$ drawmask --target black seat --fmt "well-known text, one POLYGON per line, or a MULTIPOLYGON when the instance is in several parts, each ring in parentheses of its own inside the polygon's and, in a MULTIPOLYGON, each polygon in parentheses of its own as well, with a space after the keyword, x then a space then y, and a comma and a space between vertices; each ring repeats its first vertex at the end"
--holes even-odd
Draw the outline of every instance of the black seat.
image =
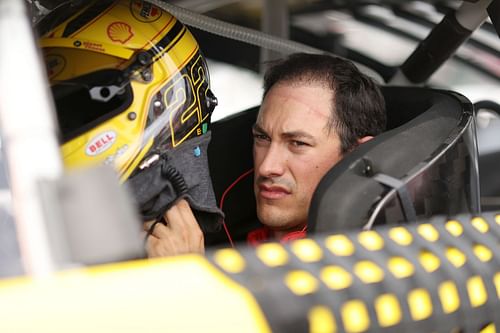
MULTIPOLYGON (((350 228, 362 228, 369 222, 374 224, 401 223, 412 219, 439 214, 476 213, 479 209, 479 201, 477 167, 477 153, 474 134, 472 105, 467 99, 457 93, 423 88, 397 87, 383 87, 383 93, 386 101, 388 118, 388 130, 350 153, 327 173, 318 186, 311 204, 308 232, 328 232, 350 228), (400 191, 386 184, 388 180, 398 186, 400 191), (409 202, 405 208, 405 197, 409 202)), ((212 140, 209 150, 210 169, 217 200, 221 200, 224 193, 236 179, 252 168, 252 142, 251 127, 255 121, 258 108, 253 108, 212 124, 212 140)), ((244 240, 247 232, 258 227, 252 186, 253 174, 241 179, 229 192, 223 200, 227 226, 234 240, 244 240)), ((226 241, 227 237, 222 231, 220 235, 208 235, 207 240, 208 244, 226 241)))
POLYGON ((386 101, 388 120, 388 130, 349 154, 326 174, 321 181, 313 197, 309 214, 309 232, 329 232, 355 228, 369 227, 381 224, 397 224, 435 215, 450 215, 464 212, 479 213, 479 193, 477 163, 477 149, 475 139, 472 105, 466 98, 453 92, 421 88, 397 87, 383 87, 383 93, 386 101))
MULTIPOLYGON (((211 176, 217 201, 220 205, 223 195, 236 180, 253 168, 252 148, 253 140, 251 129, 256 120, 259 107, 256 107, 233 115, 213 123, 211 128, 212 138, 208 151, 209 164, 211 176)), ((253 192, 253 172, 247 176, 240 179, 227 193, 224 199, 223 207, 226 225, 234 241, 244 241, 248 232, 259 227, 255 209, 256 204, 253 192)), ((217 234, 206 235, 205 240, 208 245, 216 244, 227 241, 227 236, 223 230, 217 234)))

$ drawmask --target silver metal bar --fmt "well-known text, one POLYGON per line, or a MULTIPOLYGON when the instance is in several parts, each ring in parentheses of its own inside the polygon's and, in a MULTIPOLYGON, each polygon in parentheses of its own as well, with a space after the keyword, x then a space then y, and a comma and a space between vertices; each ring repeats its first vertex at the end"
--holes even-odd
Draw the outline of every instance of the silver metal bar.
MULTIPOLYGON (((147 1, 165 10, 170 13, 183 23, 189 26, 197 28, 211 33, 217 35, 260 47, 270 49, 285 54, 289 54, 297 52, 320 54, 329 54, 329 52, 300 43, 270 35, 257 30, 251 29, 212 18, 172 4, 167 2, 169 0, 149 0, 147 1)), ((359 63, 355 63, 358 68, 365 74, 370 76, 378 82, 383 82, 382 77, 372 69, 359 63)))
MULTIPOLYGON (((289 17, 288 4, 287 0, 262 0, 261 30, 265 33, 285 39, 289 39, 289 17)), ((280 53, 269 49, 262 48, 260 54, 261 72, 265 72, 267 67, 266 64, 270 61, 278 59, 284 55, 280 53)))
POLYGON ((201 13, 205 13, 233 3, 239 2, 242 0, 184 0, 180 1, 174 1, 173 4, 201 13))
POLYGON ((475 3, 472 3, 465 1, 463 3, 456 13, 455 16, 460 25, 467 29, 471 31, 475 31, 488 17, 487 8, 493 0, 481 0, 475 3))
POLYGON ((33 276, 45 276, 55 270, 55 262, 51 253, 48 234, 44 217, 38 183, 41 179, 48 180, 57 179, 62 173, 62 165, 56 133, 52 100, 49 94, 48 86, 26 6, 24 0, 0 0, 0 45, 4 46, 0 55, 0 130, 2 142, 5 149, 8 165, 10 171, 13 211, 16 224, 23 263, 26 273, 33 276))
POLYGON ((426 38, 420 42, 418 46, 414 51, 401 66, 396 74, 390 81, 390 84, 422 84, 426 82, 450 56, 456 53, 458 48, 467 40, 474 31, 478 29, 488 16, 487 8, 492 0, 481 0, 474 3, 465 2, 454 12, 448 13, 439 24, 434 27, 426 38))

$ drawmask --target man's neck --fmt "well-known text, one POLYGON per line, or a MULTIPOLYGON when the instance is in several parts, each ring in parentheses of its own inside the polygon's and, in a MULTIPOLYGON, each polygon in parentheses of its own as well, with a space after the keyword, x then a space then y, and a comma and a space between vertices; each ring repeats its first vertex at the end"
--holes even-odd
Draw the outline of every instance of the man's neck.
POLYGON ((285 236, 292 232, 305 231, 306 229, 306 225, 304 224, 290 229, 280 230, 271 229, 272 234, 273 238, 280 240, 281 239, 285 236))

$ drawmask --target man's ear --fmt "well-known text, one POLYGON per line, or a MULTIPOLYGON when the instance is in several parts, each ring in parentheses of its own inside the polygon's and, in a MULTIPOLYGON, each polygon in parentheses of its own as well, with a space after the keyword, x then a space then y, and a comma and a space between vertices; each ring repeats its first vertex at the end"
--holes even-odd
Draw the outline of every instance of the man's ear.
POLYGON ((372 138, 373 140, 373 136, 365 136, 363 137, 359 139, 358 139, 357 143, 358 141, 358 145, 362 144, 371 140, 372 138))

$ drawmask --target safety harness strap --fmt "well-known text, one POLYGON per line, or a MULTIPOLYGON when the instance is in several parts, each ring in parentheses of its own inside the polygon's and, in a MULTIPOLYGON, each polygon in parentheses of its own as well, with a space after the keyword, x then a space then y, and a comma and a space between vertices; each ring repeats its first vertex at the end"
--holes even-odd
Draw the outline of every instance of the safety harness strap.
POLYGON ((416 222, 416 212, 414 207, 412 203, 412 200, 406 187, 406 184, 401 180, 385 174, 378 173, 372 178, 384 185, 392 188, 396 190, 400 201, 403 212, 407 221, 410 222, 416 222))

